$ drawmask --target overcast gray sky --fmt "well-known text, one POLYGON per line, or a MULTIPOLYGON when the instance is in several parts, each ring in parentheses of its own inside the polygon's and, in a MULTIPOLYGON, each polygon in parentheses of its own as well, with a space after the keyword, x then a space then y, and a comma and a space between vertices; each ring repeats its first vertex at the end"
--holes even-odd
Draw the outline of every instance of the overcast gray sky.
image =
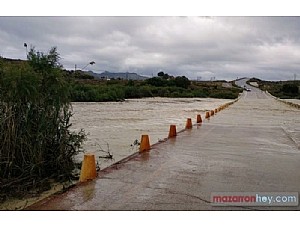
POLYGON ((300 80, 300 17, 0 17, 0 53, 2 57, 22 59, 26 59, 26 52, 23 44, 33 45, 38 50, 46 52, 53 46, 57 46, 61 57, 61 62, 66 69, 73 69, 76 63, 78 68, 84 67, 89 61, 95 61, 96 65, 86 67, 96 72, 108 71, 115 72, 127 71, 149 76, 156 75, 160 70, 173 75, 184 75, 192 79, 199 77, 203 79, 208 79, 212 78, 229 80, 244 76, 254 76, 268 80, 278 80, 293 79, 296 73, 300 80))

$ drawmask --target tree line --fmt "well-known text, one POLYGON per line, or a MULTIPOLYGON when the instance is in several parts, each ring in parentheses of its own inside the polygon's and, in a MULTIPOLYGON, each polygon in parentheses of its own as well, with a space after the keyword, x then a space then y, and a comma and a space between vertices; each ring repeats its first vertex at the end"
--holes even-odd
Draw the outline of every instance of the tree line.
POLYGON ((209 97, 213 98, 236 99, 241 90, 235 87, 227 88, 222 87, 222 82, 200 82, 190 81, 186 76, 179 76, 175 77, 163 72, 159 72, 157 76, 142 81, 124 80, 111 80, 107 81, 99 80, 77 80, 72 82, 71 95, 72 101, 77 102, 94 102, 117 101, 133 98, 158 97, 181 98, 192 98, 196 97, 205 98, 209 97))

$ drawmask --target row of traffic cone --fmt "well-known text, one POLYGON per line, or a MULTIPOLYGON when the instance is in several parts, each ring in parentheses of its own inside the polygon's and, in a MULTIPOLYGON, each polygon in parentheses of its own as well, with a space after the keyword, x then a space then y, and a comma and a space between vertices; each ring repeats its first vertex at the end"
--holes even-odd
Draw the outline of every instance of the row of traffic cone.
MULTIPOLYGON (((84 158, 82 165, 80 177, 79 181, 82 182, 86 182, 84 181, 95 179, 97 175, 96 171, 95 156, 92 154, 86 154, 85 153, 84 158)), ((139 152, 142 152, 149 151, 151 147, 150 148, 150 143, 149 136, 147 135, 142 135, 141 137, 141 141, 140 145, 139 152)), ((208 119, 215 114, 226 108, 230 105, 234 103, 234 100, 233 102, 227 103, 223 105, 222 105, 216 109, 210 111, 206 111, 205 118, 208 119)), ((170 125, 169 133, 168 138, 176 137, 177 135, 176 125, 170 125)), ((186 125, 185 129, 190 129, 193 127, 191 118, 187 118, 186 125)), ((198 124, 202 123, 202 119, 200 114, 198 114, 196 120, 197 124, 198 124)))
MULTIPOLYGON (((141 140, 140 148, 139 151, 142 152, 150 150, 150 146, 149 137, 148 135, 142 135, 141 140)), ((229 102, 231 103, 227 103, 213 110, 209 111, 206 112, 205 118, 208 119, 212 116, 213 116, 217 113, 226 108, 230 105, 234 103, 235 102, 229 102)), ((169 133, 168 138, 171 138, 177 136, 176 125, 170 125, 169 133)), ((192 127, 192 122, 191 118, 187 118, 185 129, 191 129, 192 127)), ((200 114, 198 114, 196 120, 197 124, 202 123, 202 119, 200 114)))

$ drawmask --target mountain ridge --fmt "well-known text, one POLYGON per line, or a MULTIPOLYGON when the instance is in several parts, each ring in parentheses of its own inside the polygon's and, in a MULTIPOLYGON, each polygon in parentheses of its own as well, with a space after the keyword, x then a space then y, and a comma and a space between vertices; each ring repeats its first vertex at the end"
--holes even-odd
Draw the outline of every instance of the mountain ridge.
POLYGON ((136 73, 126 72, 118 72, 114 73, 114 72, 105 71, 101 73, 96 73, 90 70, 91 71, 87 71, 88 74, 95 77, 95 78, 104 79, 117 79, 132 80, 143 80, 148 79, 148 77, 142 76, 136 73))

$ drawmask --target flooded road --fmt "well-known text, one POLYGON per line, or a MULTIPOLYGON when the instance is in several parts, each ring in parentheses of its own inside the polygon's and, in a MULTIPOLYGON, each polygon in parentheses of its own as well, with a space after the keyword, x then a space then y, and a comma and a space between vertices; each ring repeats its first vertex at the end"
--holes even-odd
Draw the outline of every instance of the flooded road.
MULTIPOLYGON (((169 124, 177 124, 177 131, 184 129, 187 118, 192 118, 193 124, 195 123, 196 115, 201 114, 202 118, 206 110, 210 110, 230 101, 225 99, 197 98, 146 98, 144 99, 131 99, 124 102, 88 103, 72 103, 73 107, 72 130, 79 131, 82 127, 88 135, 88 138, 84 145, 85 150, 90 153, 95 153, 96 157, 101 169, 106 167, 124 158, 137 151, 139 145, 134 145, 135 140, 140 141, 141 134, 148 134, 150 138, 150 143, 153 144, 167 137, 169 130, 169 124), (108 155, 100 150, 110 151, 113 155, 114 160, 100 158, 98 157, 108 155)), ((81 161, 84 154, 79 154, 77 158, 81 161)))
MULTIPOLYGON (((139 153, 125 161, 99 172, 98 177, 93 181, 80 184, 66 192, 35 204, 27 209, 30 210, 163 210, 300 210, 299 204, 290 205, 282 200, 280 205, 275 200, 270 203, 236 206, 232 204, 224 206, 216 206, 212 203, 211 194, 216 192, 257 193, 288 193, 299 194, 300 184, 300 126, 299 109, 278 101, 264 92, 253 88, 251 92, 244 92, 239 101, 219 112, 209 120, 205 120, 201 126, 180 133, 176 138, 172 138, 151 148, 150 152, 139 153)), ((171 120, 180 123, 185 121, 185 117, 194 117, 196 109, 201 112, 205 102, 192 101, 186 104, 176 101, 172 103, 150 103, 146 100, 139 106, 143 107, 141 113, 145 120, 136 122, 142 126, 147 126, 150 135, 164 131, 161 135, 166 135, 168 126, 164 126, 171 120), (161 131, 155 126, 156 122, 161 122, 161 131), (150 115, 148 108, 152 110, 150 115), (153 111, 157 109, 162 111, 153 111)), ((136 126, 133 122, 124 132, 135 133, 136 126)), ((138 105, 131 102, 132 106, 138 105)), ((244 79, 240 83, 245 83, 244 79)))

